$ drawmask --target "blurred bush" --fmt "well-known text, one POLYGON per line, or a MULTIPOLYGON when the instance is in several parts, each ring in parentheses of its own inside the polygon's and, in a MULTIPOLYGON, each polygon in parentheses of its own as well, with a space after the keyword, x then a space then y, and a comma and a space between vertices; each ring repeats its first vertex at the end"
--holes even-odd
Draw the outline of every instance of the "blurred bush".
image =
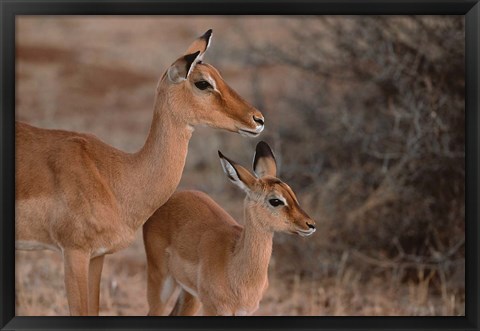
POLYGON ((231 50, 231 54, 253 69, 252 82, 256 103, 263 106, 269 126, 263 138, 273 142, 281 163, 282 177, 299 193, 301 202, 319 221, 319 230, 315 236, 305 241, 283 236, 275 249, 282 252, 277 258, 284 267, 310 271, 316 264, 318 273, 326 270, 325 255, 332 254, 339 259, 347 252, 348 262, 365 271, 395 269, 403 280, 418 278, 418 270, 433 270, 434 278, 443 281, 454 273, 462 274, 464 266, 465 195, 464 22, 462 17, 424 17, 345 17, 341 18, 307 17, 301 20, 288 20, 278 25, 282 35, 281 42, 258 41, 250 36, 244 25, 237 25, 237 32, 245 42, 242 46, 231 50), (288 70, 289 75, 281 78, 282 92, 272 109, 262 86, 268 85, 272 68, 288 70), (291 261, 303 261, 304 265, 292 265, 291 261))

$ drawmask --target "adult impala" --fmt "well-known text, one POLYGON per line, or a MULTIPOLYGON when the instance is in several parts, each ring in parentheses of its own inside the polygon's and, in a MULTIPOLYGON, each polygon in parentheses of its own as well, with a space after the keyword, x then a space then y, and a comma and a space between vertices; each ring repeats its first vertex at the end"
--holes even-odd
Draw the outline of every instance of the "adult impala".
POLYGON ((254 171, 257 177, 253 176, 249 171, 226 158, 219 152, 220 159, 227 177, 247 193, 244 205, 245 226, 241 227, 235 220, 206 194, 196 191, 183 191, 173 194, 171 198, 150 217, 143 227, 143 233, 148 265, 148 279, 147 292, 150 311, 148 315, 162 315, 167 313, 166 306, 180 287, 180 293, 171 315, 194 315, 203 303, 203 315, 249 315, 256 311, 264 292, 268 285, 267 270, 272 251, 272 241, 274 232, 296 233, 302 236, 309 236, 315 232, 315 223, 300 207, 294 193, 287 184, 276 178, 276 161, 267 143, 261 142, 257 146, 254 161, 254 171))
POLYGON ((138 152, 131 154, 120 151, 104 143, 92 135, 65 131, 40 129, 23 123, 16 123, 16 249, 54 249, 63 253, 66 291, 71 315, 98 315, 99 286, 104 256, 126 247, 133 241, 135 232, 152 214, 160 206, 167 201, 178 185, 184 165, 194 125, 203 124, 250 136, 257 136, 265 128, 262 114, 244 100, 224 82, 219 73, 213 66, 201 61, 210 43, 212 31, 210 30, 190 45, 185 54, 176 60, 160 79, 156 89, 153 118, 149 134, 144 145, 138 152))

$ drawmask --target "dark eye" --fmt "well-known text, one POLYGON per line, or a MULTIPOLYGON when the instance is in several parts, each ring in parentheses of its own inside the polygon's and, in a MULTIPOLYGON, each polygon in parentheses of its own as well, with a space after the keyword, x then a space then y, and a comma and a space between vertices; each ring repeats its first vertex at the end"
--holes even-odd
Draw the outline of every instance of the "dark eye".
POLYGON ((283 201, 282 201, 278 199, 270 199, 269 202, 272 206, 276 207, 282 205, 284 205, 283 201))
POLYGON ((202 81, 195 82, 195 86, 199 89, 202 90, 206 90, 208 88, 212 88, 212 85, 208 82, 204 80, 200 80, 202 81))

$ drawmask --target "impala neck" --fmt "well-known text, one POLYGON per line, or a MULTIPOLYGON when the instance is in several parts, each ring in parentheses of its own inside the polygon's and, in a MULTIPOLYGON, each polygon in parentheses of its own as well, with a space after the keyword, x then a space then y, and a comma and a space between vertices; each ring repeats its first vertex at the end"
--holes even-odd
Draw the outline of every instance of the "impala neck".
POLYGON ((260 219, 259 213, 256 212, 257 207, 246 202, 245 205, 245 223, 243 231, 239 239, 236 244, 233 254, 230 272, 240 286, 263 286, 267 276, 268 270, 268 266, 272 253, 273 231, 264 228, 260 219))
POLYGON ((179 111, 172 106, 162 92, 157 95, 152 123, 146 142, 139 152, 132 155, 131 169, 126 169, 122 190, 127 193, 123 202, 126 207, 127 222, 131 222, 130 226, 135 230, 142 225, 153 213, 157 209, 164 204, 175 190, 181 178, 188 150, 188 145, 193 129, 177 118, 179 111))

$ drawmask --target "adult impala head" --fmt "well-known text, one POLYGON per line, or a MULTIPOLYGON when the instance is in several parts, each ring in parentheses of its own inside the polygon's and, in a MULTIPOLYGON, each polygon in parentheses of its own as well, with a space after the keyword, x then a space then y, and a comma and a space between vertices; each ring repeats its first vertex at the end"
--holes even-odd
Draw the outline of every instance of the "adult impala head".
POLYGON ((177 59, 163 75, 157 88, 158 100, 174 105, 173 109, 179 109, 176 107, 182 107, 176 119, 184 124, 191 126, 202 124, 235 132, 248 136, 257 136, 264 130, 264 118, 261 113, 242 98, 231 88, 225 82, 218 71, 212 66, 202 62, 205 53, 211 43, 212 33, 211 29, 191 44, 184 55, 177 59))
POLYGON ((248 206, 247 210, 257 215, 256 219, 261 223, 260 226, 269 231, 274 231, 292 233, 298 234, 302 236, 308 236, 312 234, 316 231, 315 222, 302 210, 294 193, 289 186, 276 177, 277 173, 276 161, 273 153, 267 143, 262 141, 257 144, 253 165, 255 176, 246 169, 227 158, 219 151, 219 155, 223 169, 229 179, 247 193, 246 202, 248 206))

